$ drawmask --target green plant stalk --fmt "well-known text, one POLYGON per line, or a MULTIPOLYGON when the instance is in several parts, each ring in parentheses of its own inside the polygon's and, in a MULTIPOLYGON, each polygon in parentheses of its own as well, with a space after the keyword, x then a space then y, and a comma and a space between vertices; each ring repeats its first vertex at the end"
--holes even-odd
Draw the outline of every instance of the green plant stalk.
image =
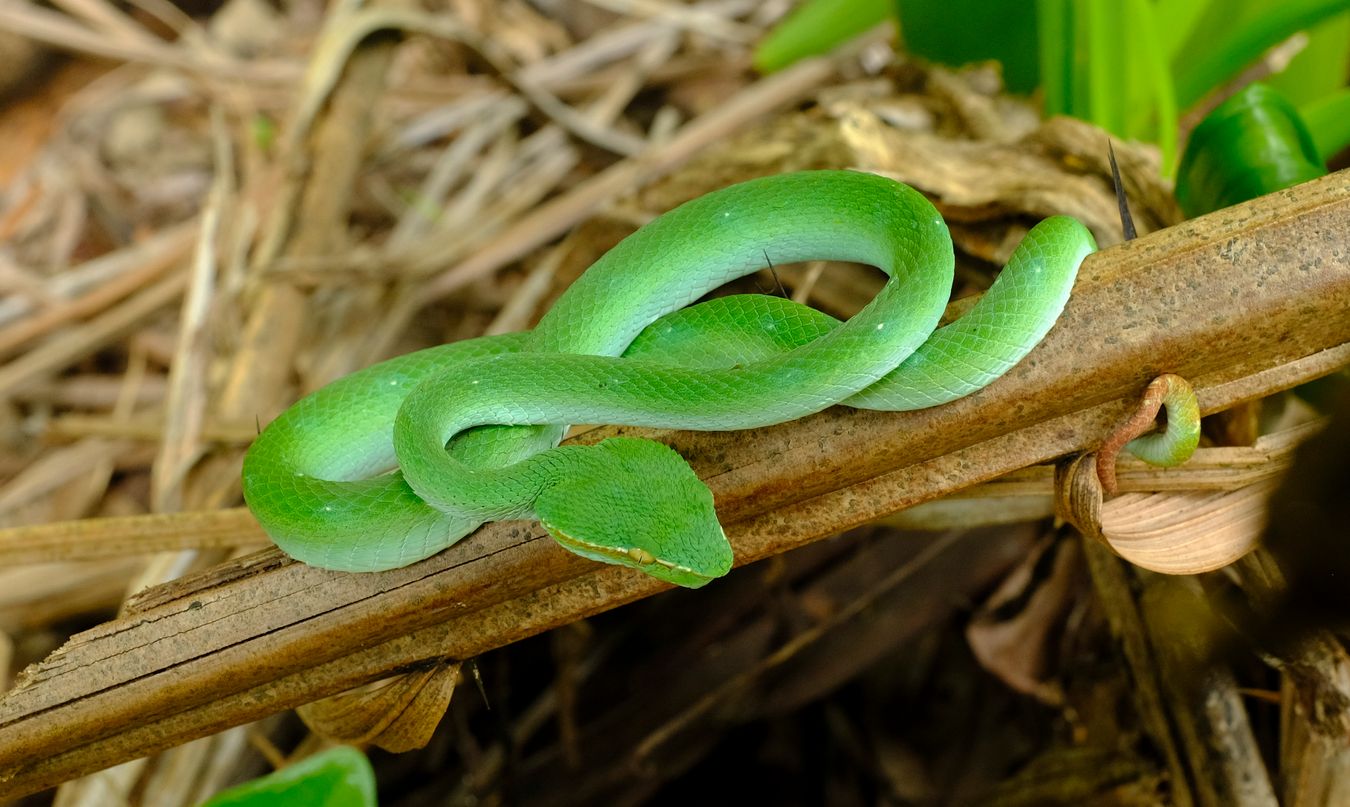
POLYGON ((1069 114, 1072 88, 1071 52, 1067 46, 1073 31, 1073 6, 1069 0, 1037 0, 1036 7, 1039 38, 1038 55, 1045 116, 1069 114))
POLYGON ((1090 121, 1110 131, 1120 132, 1118 116, 1120 87, 1117 80, 1121 76, 1116 69, 1116 50, 1111 21, 1116 0, 1090 0, 1084 3, 1087 41, 1086 52, 1088 63, 1087 87, 1088 91, 1086 114, 1090 121))
POLYGON ((1132 18, 1132 29, 1139 34, 1135 39, 1147 76, 1147 85, 1151 91, 1151 104, 1141 104, 1134 117, 1139 126, 1131 131, 1142 130, 1145 119, 1151 111, 1156 122, 1156 138, 1161 154, 1161 171, 1164 176, 1171 176, 1177 159, 1178 137, 1178 119, 1176 95, 1171 73, 1163 53, 1163 48, 1153 4, 1145 0, 1128 0, 1128 13, 1132 18))

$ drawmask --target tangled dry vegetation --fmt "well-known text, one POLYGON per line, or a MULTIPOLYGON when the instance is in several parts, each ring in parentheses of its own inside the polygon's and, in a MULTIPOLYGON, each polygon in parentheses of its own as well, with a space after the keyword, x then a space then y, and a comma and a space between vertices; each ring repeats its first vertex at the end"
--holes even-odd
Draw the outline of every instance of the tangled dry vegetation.
MULTIPOLYGON (((1349 657, 1329 633, 1275 655, 1214 663, 1215 597, 1272 598, 1280 582, 1260 551, 1219 572, 1171 579, 1124 564, 1105 545, 1154 570, 1205 572, 1245 555, 1262 529, 1265 497, 1316 420, 1291 398, 1278 412, 1258 400, 1347 363, 1347 281, 1318 258, 1345 245, 1312 242, 1350 209, 1350 191, 1335 177, 1093 257, 1064 320, 1038 355, 987 393, 925 414, 833 412, 749 435, 664 434, 711 483, 740 564, 761 560, 703 591, 656 594, 659 583, 564 554, 527 524, 492 525, 438 558, 387 575, 335 575, 284 562, 238 505, 239 458, 256 430, 302 393, 389 355, 456 339, 527 328, 596 256, 658 212, 731 181, 792 169, 849 167, 884 172, 924 190, 950 221, 959 255, 957 298, 978 292, 1036 218, 1066 212, 1087 222, 1104 248, 1121 241, 1102 132, 1002 95, 995 69, 933 69, 896 56, 882 30, 842 52, 762 79, 749 70, 749 47, 788 4, 747 0, 440 0, 431 4, 228 1, 218 6, 64 0, 50 8, 16 0, 0 6, 0 83, 8 83, 0 173, 0 654, 10 690, 0 704, 0 793, 18 795, 60 785, 59 804, 187 804, 336 739, 370 748, 386 803, 659 803, 694 797, 771 803, 1249 805, 1349 803, 1349 657), (1055 458, 1095 447, 1153 373, 1166 368, 1192 377, 1210 419, 1212 446, 1180 472, 1122 465, 1123 498, 1109 502, 1055 458), (1058 510, 1100 542, 1048 517, 1058 510)), ((811 264, 744 281, 845 317, 869 299, 880 281, 859 267, 811 264)), ((1178 224, 1180 217, 1148 146, 1116 145, 1141 234, 1178 224)))

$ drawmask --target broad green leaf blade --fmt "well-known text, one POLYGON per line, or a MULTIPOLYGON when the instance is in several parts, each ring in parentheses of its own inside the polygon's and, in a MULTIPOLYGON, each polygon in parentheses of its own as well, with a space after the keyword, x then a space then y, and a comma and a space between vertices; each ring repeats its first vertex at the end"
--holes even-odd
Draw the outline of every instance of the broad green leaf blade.
POLYGON ((1268 83, 1301 110, 1320 99, 1344 87, 1350 67, 1350 13, 1345 13, 1324 21, 1308 31, 1309 44, 1295 56, 1286 69, 1270 77, 1268 83))
POLYGON ((1255 61, 1267 50, 1297 32, 1306 29, 1347 10, 1347 0, 1282 0, 1276 3, 1252 0, 1217 0, 1209 5, 1183 46, 1173 55, 1172 66, 1179 106, 1187 107, 1255 61))
POLYGON ((1209 6, 1216 2, 1226 2, 1226 0, 1152 0, 1149 4, 1153 10, 1159 44, 1165 58, 1170 61, 1189 37, 1209 6))
POLYGON ((1343 88, 1338 91, 1300 108, 1300 113, 1313 139, 1319 158, 1325 162, 1340 151, 1350 145, 1350 88, 1343 88))
POLYGON ((364 753, 350 746, 338 746, 305 759, 268 775, 221 792, 201 807, 376 807, 376 793, 374 773, 364 753))
POLYGON ((757 47, 753 56, 754 67, 765 74, 781 69, 803 58, 827 52, 881 23, 891 11, 891 0, 807 0, 767 34, 757 47))
POLYGON ((1267 85, 1257 83, 1249 86, 1220 105, 1198 125, 1192 134, 1178 171, 1177 198, 1184 212, 1191 218, 1324 175, 1326 171, 1305 125, 1292 105, 1282 96, 1267 85))
POLYGON ((908 51, 927 59, 955 66, 992 59, 1002 63, 1005 86, 1012 92, 1025 94, 1033 91, 1039 83, 1037 6, 1022 0, 896 0, 901 36, 908 51))

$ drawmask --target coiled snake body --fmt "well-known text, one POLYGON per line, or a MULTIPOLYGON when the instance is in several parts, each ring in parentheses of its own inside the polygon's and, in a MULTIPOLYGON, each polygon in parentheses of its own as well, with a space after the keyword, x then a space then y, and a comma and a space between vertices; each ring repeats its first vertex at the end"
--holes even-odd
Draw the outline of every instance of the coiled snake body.
POLYGON ((563 546, 593 559, 632 566, 668 582, 697 587, 729 570, 733 556, 713 511, 712 495, 674 451, 652 441, 613 437, 594 446, 557 446, 567 423, 598 423, 703 430, 747 429, 792 420, 837 404, 901 411, 938 405, 975 391, 1002 375, 1039 342, 1061 313, 1081 261, 1096 248, 1091 234, 1073 218, 1055 217, 1039 223, 1021 243, 997 282, 963 318, 935 331, 953 285, 953 246, 941 216, 919 192, 892 180, 858 172, 820 171, 773 176, 733 185, 689 202, 650 222, 597 261, 530 332, 466 340, 394 358, 346 377, 304 398, 267 427, 248 452, 242 477, 246 502, 276 544, 298 560, 327 568, 367 572, 403 566, 440 551, 487 520, 536 517, 563 546), (767 258, 777 263, 828 258, 878 266, 890 279, 867 307, 842 324, 790 302, 751 295, 689 305, 717 286, 762 268, 767 258))

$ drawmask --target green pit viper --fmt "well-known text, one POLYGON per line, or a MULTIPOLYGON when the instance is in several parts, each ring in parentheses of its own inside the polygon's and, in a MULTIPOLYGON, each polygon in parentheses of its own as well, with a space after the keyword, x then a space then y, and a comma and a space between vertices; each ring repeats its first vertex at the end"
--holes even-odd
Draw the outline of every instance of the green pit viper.
POLYGON ((374 571, 404 566, 442 550, 487 521, 535 517, 562 546, 587 558, 630 566, 670 583, 696 588, 729 571, 733 554, 714 513, 712 494, 675 451, 652 441, 614 436, 593 446, 558 446, 567 424, 584 423, 706 430, 748 429, 793 420, 837 404, 883 410, 909 410, 940 405, 984 387, 1020 361, 1049 331, 1066 303, 1080 263, 1096 246, 1084 225, 1063 215, 1046 219, 1030 230, 991 289, 961 319, 936 328, 953 288, 953 243, 940 215, 921 193, 896 181, 856 171, 810 171, 753 179, 696 198, 653 220, 608 252, 568 289, 532 331, 456 342, 388 360, 332 383, 296 403, 263 431, 244 458, 243 489, 247 504, 279 548, 300 561, 333 570, 374 571), (766 266, 821 258, 878 266, 889 278, 872 302, 844 323, 780 298, 744 294, 690 305, 716 287, 766 266))

